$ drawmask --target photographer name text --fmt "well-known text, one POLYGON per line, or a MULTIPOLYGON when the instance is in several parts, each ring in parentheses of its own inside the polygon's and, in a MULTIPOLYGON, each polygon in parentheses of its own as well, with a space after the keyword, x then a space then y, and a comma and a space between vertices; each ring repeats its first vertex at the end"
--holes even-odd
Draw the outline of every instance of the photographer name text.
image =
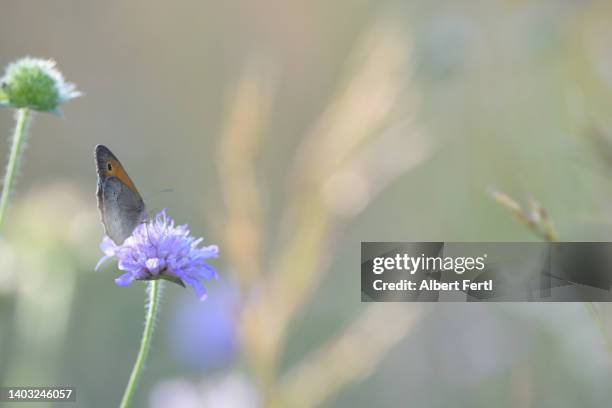
POLYGON ((373 281, 373 288, 377 291, 493 291, 493 280, 489 280, 478 282, 473 282, 467 279, 448 282, 441 282, 434 279, 423 280, 417 283, 417 282, 405 279, 395 282, 387 282, 379 279, 373 281))

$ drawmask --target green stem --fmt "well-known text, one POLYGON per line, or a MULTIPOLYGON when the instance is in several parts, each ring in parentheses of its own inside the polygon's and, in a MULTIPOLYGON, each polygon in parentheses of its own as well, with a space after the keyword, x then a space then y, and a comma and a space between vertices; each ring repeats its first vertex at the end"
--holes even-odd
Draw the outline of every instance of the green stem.
POLYGON ((148 294, 149 294, 147 311, 145 319, 145 325, 139 352, 121 401, 120 408, 128 408, 136 387, 138 381, 142 373, 147 354, 149 350, 153 332, 155 320, 159 305, 161 281, 157 280, 149 281, 148 294))
POLYGON ((27 107, 17 110, 16 125, 12 141, 12 145, 3 185, 2 192, 0 198, 0 228, 3 222, 5 213, 8 206, 9 199, 14 185, 18 167, 24 144, 26 137, 29 119, 30 119, 30 111, 27 107))

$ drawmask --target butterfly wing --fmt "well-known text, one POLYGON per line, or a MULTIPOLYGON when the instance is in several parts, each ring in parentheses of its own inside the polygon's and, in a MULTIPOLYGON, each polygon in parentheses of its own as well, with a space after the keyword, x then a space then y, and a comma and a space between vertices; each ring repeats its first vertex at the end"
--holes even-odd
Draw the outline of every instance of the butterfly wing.
POLYGON ((98 201, 98 206, 106 234, 119 246, 126 238, 130 236, 135 227, 146 219, 145 206, 141 196, 119 161, 109 149, 102 145, 96 145, 95 155, 98 179, 97 197, 98 201))
POLYGON ((140 196, 136 194, 123 183, 119 180, 113 177, 108 179, 103 183, 102 194, 101 214, 106 233, 116 244, 120 245, 125 239, 131 235, 135 227, 144 221, 146 217, 144 202, 140 196))

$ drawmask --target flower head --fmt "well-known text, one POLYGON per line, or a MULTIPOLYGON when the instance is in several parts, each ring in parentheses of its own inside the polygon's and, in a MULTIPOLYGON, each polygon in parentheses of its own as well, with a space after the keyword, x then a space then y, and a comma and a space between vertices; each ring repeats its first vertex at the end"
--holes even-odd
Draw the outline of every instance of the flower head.
POLYGON ((127 272, 114 280, 117 285, 126 286, 135 280, 144 280, 167 279, 184 286, 188 284, 193 287, 198 298, 203 301, 206 297, 206 290, 199 280, 204 279, 219 278, 211 266, 206 263, 207 259, 218 256, 218 247, 214 245, 199 247, 202 238, 197 239, 189 235, 188 225, 175 226, 173 220, 166 215, 166 210, 162 210, 152 221, 138 225, 131 234, 121 245, 117 245, 109 238, 105 236, 100 246, 105 255, 98 263, 96 269, 106 260, 111 257, 116 257, 118 261, 118 269, 127 272))
POLYGON ((29 108, 43 112, 59 113, 59 105, 81 95, 74 84, 65 81, 64 77, 57 69, 54 61, 27 57, 8 65, 5 74, 0 81, 1 85, 0 96, 0 104, 17 108, 29 108))

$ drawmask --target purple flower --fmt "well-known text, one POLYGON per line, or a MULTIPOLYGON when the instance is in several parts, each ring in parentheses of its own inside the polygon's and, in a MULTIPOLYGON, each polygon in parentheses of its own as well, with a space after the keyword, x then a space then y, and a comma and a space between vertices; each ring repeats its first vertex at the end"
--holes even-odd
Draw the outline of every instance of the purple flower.
POLYGON ((174 304, 171 313, 172 318, 168 320, 167 330, 162 331, 167 334, 168 343, 173 345, 171 351, 177 360, 189 368, 208 373, 214 370, 221 370, 231 366, 235 359, 239 350, 238 318, 240 309, 238 291, 236 287, 230 286, 228 281, 215 286, 208 301, 204 303, 198 302, 194 299, 185 297, 174 304))
POLYGON ((173 219, 167 216, 165 208, 152 220, 137 226, 132 233, 121 245, 117 245, 105 235, 100 245, 101 250, 105 253, 96 266, 96 271, 102 263, 109 258, 114 257, 118 258, 118 268, 126 273, 115 279, 115 283, 120 286, 126 286, 135 280, 145 280, 166 279, 183 286, 187 284, 192 286, 200 300, 206 299, 206 290, 199 280, 214 278, 218 280, 218 276, 212 267, 206 263, 208 258, 217 257, 219 251, 217 245, 198 247, 203 239, 190 236, 187 225, 175 226, 173 219))

